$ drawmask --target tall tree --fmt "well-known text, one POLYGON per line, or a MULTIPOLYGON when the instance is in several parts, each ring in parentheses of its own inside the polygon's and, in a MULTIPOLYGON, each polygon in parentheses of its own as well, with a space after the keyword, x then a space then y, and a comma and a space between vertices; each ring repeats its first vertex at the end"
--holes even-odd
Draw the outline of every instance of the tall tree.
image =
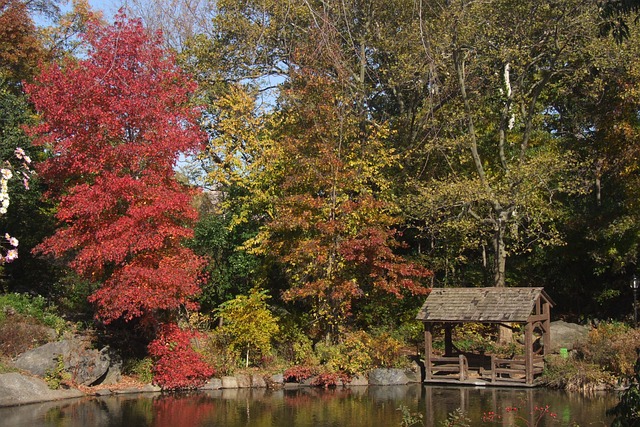
POLYGON ((198 149, 205 138, 195 124, 199 111, 188 105, 188 97, 196 86, 175 64, 174 58, 163 49, 161 38, 149 36, 139 21, 130 21, 120 13, 113 25, 105 27, 92 22, 85 37, 89 45, 87 56, 81 60, 65 59, 62 64, 48 66, 26 90, 43 121, 31 129, 37 145, 45 147, 53 155, 38 167, 39 172, 48 185, 47 196, 58 203, 58 231, 38 245, 37 252, 66 260, 75 271, 100 287, 90 298, 97 305, 99 317, 107 323, 120 318, 127 320, 138 317, 153 318, 157 313, 192 305, 192 297, 198 293, 199 274, 203 261, 180 243, 193 235, 191 227, 198 214, 190 204, 192 191, 175 181, 173 168, 180 153, 198 149))
POLYGON ((569 152, 563 151, 562 139, 548 124, 546 117, 552 114, 550 105, 559 88, 573 85, 572 75, 584 65, 580 57, 587 49, 583 44, 596 11, 588 2, 562 0, 548 4, 503 0, 489 4, 466 1, 428 8, 424 18, 425 53, 433 61, 430 91, 421 113, 426 119, 420 136, 424 140, 417 186, 420 190, 411 205, 415 214, 421 211, 427 228, 437 238, 453 231, 464 238, 463 244, 492 256, 493 286, 506 286, 506 261, 509 255, 531 251, 534 246, 558 244, 562 242, 556 223, 563 211, 557 195, 577 188, 572 181, 574 167, 569 152), (452 23, 445 28, 437 24, 443 21, 452 23))

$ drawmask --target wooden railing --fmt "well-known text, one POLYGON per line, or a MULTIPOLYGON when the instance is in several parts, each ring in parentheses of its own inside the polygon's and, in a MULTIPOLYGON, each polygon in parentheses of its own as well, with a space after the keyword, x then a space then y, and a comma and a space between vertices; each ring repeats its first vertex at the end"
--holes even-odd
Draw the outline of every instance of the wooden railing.
POLYGON ((427 379, 432 379, 436 376, 448 375, 449 376, 457 374, 459 381, 465 381, 468 377, 468 363, 466 357, 461 354, 455 357, 435 357, 429 358, 426 368, 426 373, 427 379))
MULTIPOLYGON (((512 359, 502 359, 495 356, 491 356, 491 382, 501 381, 510 382, 516 382, 527 383, 527 375, 526 362, 523 356, 512 359)), ((542 374, 544 364, 542 355, 534 355, 532 358, 533 365, 531 371, 533 380, 537 374, 542 374)))

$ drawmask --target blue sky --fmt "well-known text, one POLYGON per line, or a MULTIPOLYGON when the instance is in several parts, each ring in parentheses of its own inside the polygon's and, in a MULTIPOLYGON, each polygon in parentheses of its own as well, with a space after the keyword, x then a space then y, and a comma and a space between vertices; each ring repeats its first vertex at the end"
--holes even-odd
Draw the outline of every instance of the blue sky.
POLYGON ((93 9, 102 11, 107 21, 111 21, 111 19, 123 3, 123 1, 117 0, 89 0, 89 4, 91 5, 93 9))

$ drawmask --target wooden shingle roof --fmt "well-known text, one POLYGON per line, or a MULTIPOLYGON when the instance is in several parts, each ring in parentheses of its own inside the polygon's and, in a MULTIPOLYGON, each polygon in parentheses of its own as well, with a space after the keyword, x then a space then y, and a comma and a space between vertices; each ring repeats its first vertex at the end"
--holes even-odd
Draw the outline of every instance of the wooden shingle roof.
POLYGON ((433 288, 415 319, 430 322, 526 322, 533 311, 537 300, 542 297, 549 302, 551 301, 542 288, 523 288, 491 287, 487 288, 433 288))

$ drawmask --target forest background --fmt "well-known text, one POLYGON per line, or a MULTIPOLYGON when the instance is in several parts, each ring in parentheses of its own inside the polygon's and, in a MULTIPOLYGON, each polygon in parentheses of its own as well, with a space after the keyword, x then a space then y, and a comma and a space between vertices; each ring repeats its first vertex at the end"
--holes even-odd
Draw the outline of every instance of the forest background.
MULTIPOLYGON (((592 0, 435 2, 416 0, 217 0, 127 1, 111 26, 81 0, 62 10, 56 0, 1 0, 0 5, 0 155, 15 177, 8 180, 10 203, 0 220, 6 238, 1 291, 42 296, 66 318, 126 339, 163 360, 157 343, 181 341, 174 337, 185 327, 218 331, 218 348, 232 351, 219 357, 260 364, 271 356, 273 340, 299 345, 282 351, 299 363, 316 343, 365 342, 361 334, 398 334, 418 342, 421 328, 413 319, 430 287, 542 286, 555 302, 554 316, 584 322, 594 319, 630 320, 633 313, 629 283, 636 272, 640 239, 639 200, 640 41, 633 16, 621 15, 592 0), (20 169, 15 149, 24 150, 37 174, 20 169), (12 237, 19 239, 19 257, 15 259, 12 237), (28 191, 17 177, 28 175, 28 191)), ((213 362, 219 370, 228 360, 213 362)))

